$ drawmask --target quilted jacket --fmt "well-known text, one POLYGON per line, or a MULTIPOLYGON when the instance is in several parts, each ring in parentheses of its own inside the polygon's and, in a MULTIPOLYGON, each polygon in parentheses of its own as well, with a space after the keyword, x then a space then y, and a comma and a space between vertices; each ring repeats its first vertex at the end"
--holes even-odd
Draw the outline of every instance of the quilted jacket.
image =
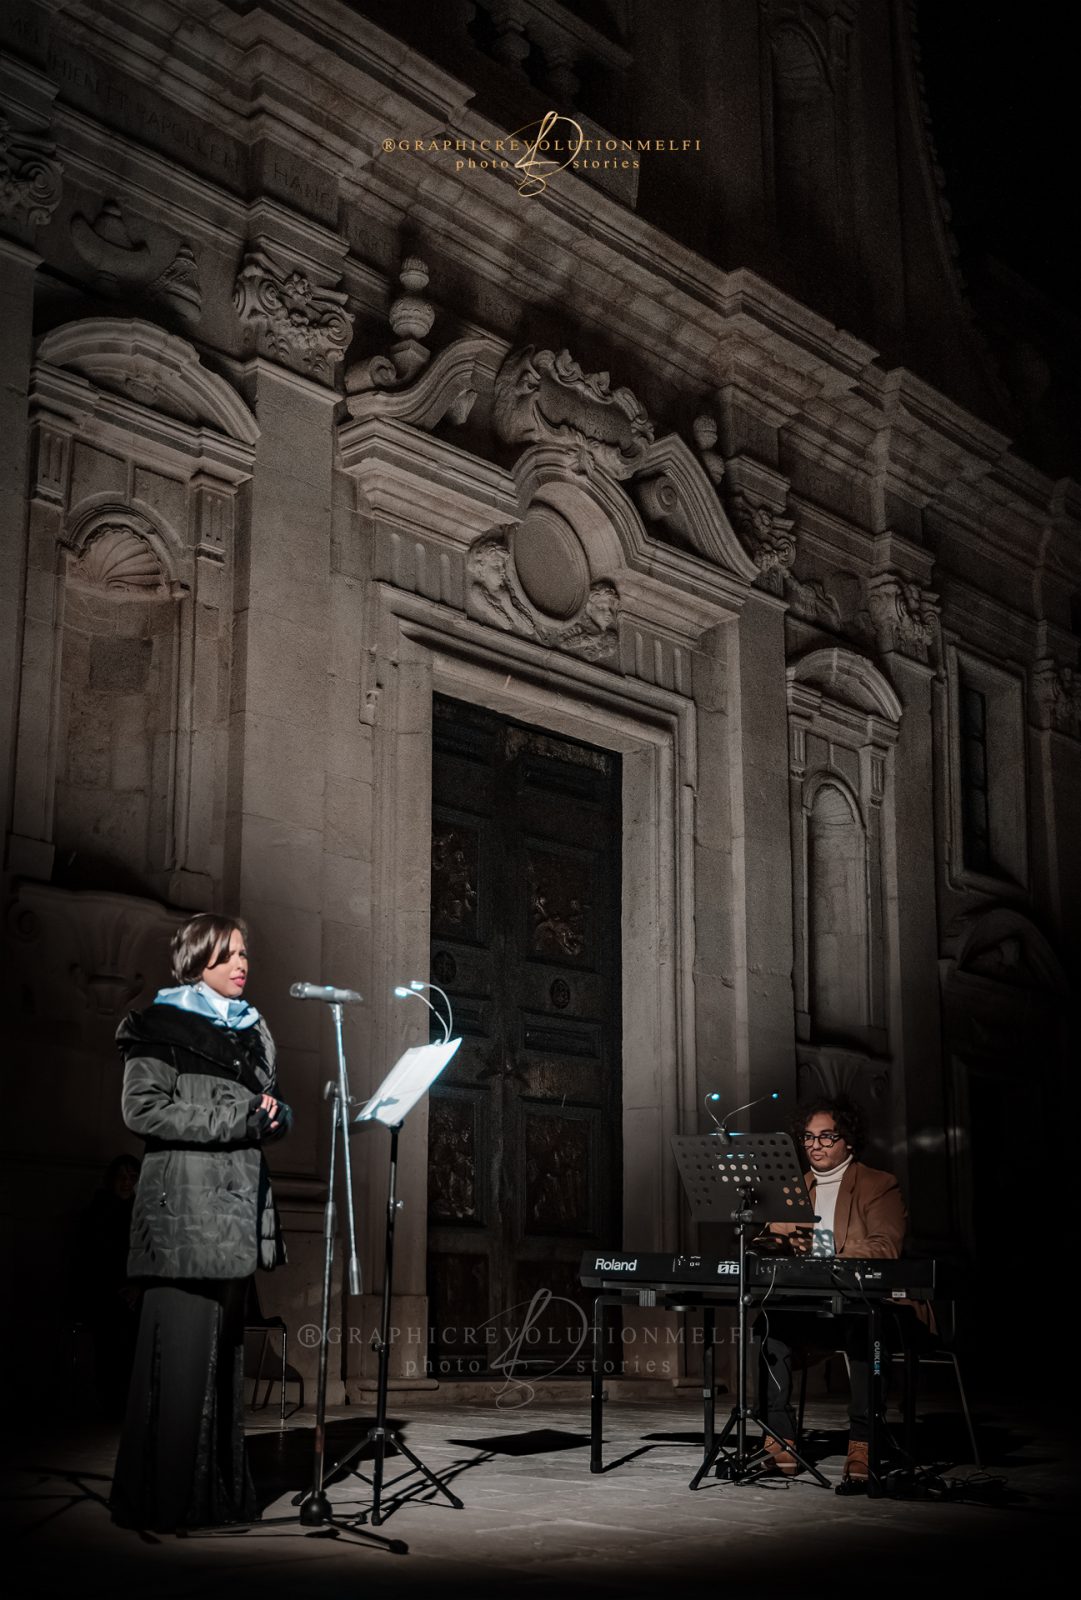
POLYGON ((287 1132, 292 1113, 282 1104, 279 1128, 272 1133, 260 1096, 275 1092, 275 1049, 263 1019, 247 1030, 233 1030, 175 1006, 156 1004, 123 1020, 116 1037, 126 1061, 121 1109, 126 1126, 145 1140, 145 1151, 133 1211, 128 1272, 135 1279, 218 1279, 247 1277, 259 1266, 270 1269, 286 1259, 268 1174, 260 1145, 287 1132))

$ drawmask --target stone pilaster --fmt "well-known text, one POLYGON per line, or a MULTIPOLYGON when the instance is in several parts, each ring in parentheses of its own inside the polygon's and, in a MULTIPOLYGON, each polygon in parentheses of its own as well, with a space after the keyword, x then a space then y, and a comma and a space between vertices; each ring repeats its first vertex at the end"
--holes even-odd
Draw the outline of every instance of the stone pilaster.
POLYGON ((25 586, 26 521, 25 491, 28 473, 28 391, 31 360, 34 276, 39 257, 25 247, 0 238, 0 367, 5 377, 0 392, 0 437, 5 443, 0 455, 0 569, 4 577, 0 589, 0 763, 4 825, 7 832, 12 814, 16 720, 23 605, 25 586))
POLYGON ((903 704, 894 768, 894 852, 885 864, 887 904, 894 907, 893 937, 889 942, 889 1032, 893 1062, 894 1126, 907 1131, 907 1171, 897 1161, 897 1175, 908 1198, 910 1231, 914 1238, 932 1244, 949 1212, 945 1079, 942 1065, 934 829, 933 672, 928 666, 897 651, 886 656, 886 670, 903 704))
MULTIPOLYGON (((793 926, 788 725, 785 683, 784 608, 776 599, 752 589, 748 595, 733 635, 739 662, 730 664, 732 726, 731 747, 733 796, 732 815, 733 860, 731 903, 740 922, 735 941, 736 1072, 730 1086, 733 1105, 779 1090, 791 1106, 796 1084, 793 971, 793 926)), ((764 1108, 748 1125, 775 1125, 777 1111, 764 1108)))
POLYGON ((323 858, 328 682, 326 639, 330 579, 333 392, 261 359, 252 363, 249 399, 260 427, 246 525, 239 531, 233 606, 233 635, 224 901, 250 919, 258 993, 282 1054, 282 1093, 298 1110, 296 1130, 281 1158, 293 1172, 325 1173, 325 1119, 321 1091, 329 1060, 330 1033, 324 1007, 291 1003, 287 987, 297 979, 348 983, 351 973, 324 971, 323 914, 329 897, 323 858))

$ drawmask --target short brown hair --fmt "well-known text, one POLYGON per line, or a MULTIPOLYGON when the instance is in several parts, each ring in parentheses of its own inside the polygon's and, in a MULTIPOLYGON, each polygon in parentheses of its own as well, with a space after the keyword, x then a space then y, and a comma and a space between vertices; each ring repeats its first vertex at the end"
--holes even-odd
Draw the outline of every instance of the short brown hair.
POLYGON ((173 973, 178 983, 188 984, 197 982, 205 970, 211 965, 223 945, 229 945, 233 930, 238 930, 246 941, 248 937, 247 925, 238 918, 202 913, 191 918, 179 928, 173 937, 171 947, 173 973))

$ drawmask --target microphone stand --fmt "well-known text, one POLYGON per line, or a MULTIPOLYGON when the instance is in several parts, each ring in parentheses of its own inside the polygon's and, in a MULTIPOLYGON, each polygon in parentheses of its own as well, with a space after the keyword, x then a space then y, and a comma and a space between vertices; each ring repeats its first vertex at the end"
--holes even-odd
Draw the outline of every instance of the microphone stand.
MULTIPOLYGON (((373 1498, 370 1513, 360 1513, 378 1527, 386 1516, 383 1503, 384 1490, 418 1474, 455 1509, 463 1509, 463 1503, 406 1443, 399 1431, 387 1424, 389 1369, 391 1351, 390 1328, 396 1217, 402 1203, 397 1200, 398 1145, 403 1119, 389 1124, 390 1140, 388 1187, 380 1329, 377 1344, 378 1365, 376 1419, 362 1440, 334 1464, 331 1477, 348 1471, 371 1485, 373 1498), (385 1465, 388 1450, 394 1451, 410 1463, 410 1468, 388 1483, 384 1483, 385 1465), (353 1464, 370 1444, 374 1446, 371 1480, 367 1479, 353 1464)), ((449 999, 441 991, 451 1017, 444 1019, 420 989, 437 987, 416 980, 407 987, 398 985, 393 992, 400 998, 417 998, 428 1007, 442 1028, 444 1044, 448 1042, 452 1015, 449 999)), ((345 1145, 348 1160, 348 1132, 346 1128, 345 1145)))
POLYGON ((356 1246, 349 1139, 347 1129, 347 1109, 351 1103, 342 1036, 342 1004, 333 1002, 330 1008, 334 1024, 338 1061, 338 1081, 326 1084, 323 1097, 331 1101, 331 1137, 327 1197, 324 1213, 324 1252, 319 1361, 312 1487, 306 1496, 293 1502, 300 1505, 299 1520, 304 1526, 322 1526, 334 1520, 324 1487, 326 1442, 326 1397, 328 1374, 329 1318, 336 1209, 334 1199, 334 1186, 338 1137, 342 1138, 346 1204, 350 1245, 349 1272, 349 1294, 360 1295, 361 1287, 356 1246))
MULTIPOLYGON (((356 1246, 347 1113, 351 1103, 342 1032, 342 1003, 331 1001, 338 1063, 337 1080, 328 1080, 323 1093, 331 1108, 331 1135, 323 1233, 323 1269, 320 1323, 320 1338, 311 1489, 294 1497, 292 1504, 300 1508, 297 1514, 207 1532, 199 1537, 221 1537, 241 1532, 247 1534, 298 1523, 312 1534, 320 1530, 350 1533, 356 1540, 376 1545, 392 1554, 407 1554, 408 1546, 401 1540, 390 1540, 357 1527, 356 1522, 363 1519, 365 1513, 338 1519, 325 1492, 326 1428, 326 1403, 332 1270, 337 1211, 334 1196, 338 1139, 342 1141, 345 1201, 350 1246, 349 1271, 349 1294, 359 1295, 361 1288, 356 1246)), ((324 998, 310 993, 297 998, 324 998)))

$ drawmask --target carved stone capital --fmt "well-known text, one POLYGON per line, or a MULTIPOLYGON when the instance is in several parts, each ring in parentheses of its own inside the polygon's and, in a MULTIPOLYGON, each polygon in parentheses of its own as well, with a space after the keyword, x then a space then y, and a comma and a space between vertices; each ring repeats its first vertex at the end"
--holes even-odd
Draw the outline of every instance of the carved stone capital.
POLYGON ((794 519, 783 517, 772 507, 738 490, 730 500, 732 522, 759 570, 759 585, 778 595, 784 595, 786 582, 796 556, 797 546, 794 519))
POLYGON ((62 185, 63 165, 55 159, 55 143, 41 134, 14 129, 7 117, 0 113, 0 220, 31 225, 42 225, 49 222, 60 200, 62 185))
POLYGON ((653 438, 653 425, 629 388, 612 389, 608 372, 585 374, 568 352, 536 351, 532 345, 507 357, 496 380, 493 404, 493 421, 498 435, 508 443, 551 443, 567 450, 575 459, 575 469, 587 476, 596 470, 620 481, 633 475, 653 438))
POLYGON ((1081 676, 1068 666, 1060 666, 1052 657, 1040 659, 1034 666, 1030 681, 1031 717, 1036 726, 1045 730, 1051 730, 1076 738, 1081 736, 1081 676))
POLYGON ((867 591, 867 609, 878 647, 883 652, 895 651, 916 660, 926 663, 938 629, 939 608, 937 595, 915 582, 890 573, 884 573, 869 579, 867 591))
POLYGON ((326 381, 332 378, 335 365, 341 360, 352 336, 353 315, 345 310, 346 293, 316 286, 304 271, 286 271, 261 250, 247 253, 234 287, 233 299, 240 321, 254 325, 258 350, 289 368, 326 381))

